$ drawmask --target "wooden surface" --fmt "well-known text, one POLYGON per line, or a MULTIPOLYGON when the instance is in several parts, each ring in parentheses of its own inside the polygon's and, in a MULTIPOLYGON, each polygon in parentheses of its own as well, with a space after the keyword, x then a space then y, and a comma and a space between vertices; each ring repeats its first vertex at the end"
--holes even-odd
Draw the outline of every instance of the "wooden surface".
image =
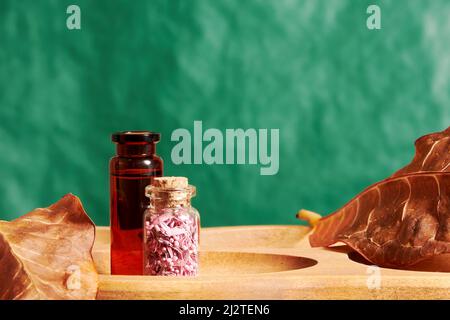
POLYGON ((94 257, 100 276, 98 299, 450 299, 450 255, 446 255, 416 266, 413 270, 375 269, 366 264, 360 257, 350 252, 346 246, 337 246, 330 249, 310 248, 307 239, 310 228, 299 226, 244 226, 236 227, 204 228, 201 234, 200 275, 194 278, 138 276, 109 276, 109 229, 104 227, 97 228, 97 239, 94 248, 94 257), (369 289, 368 283, 377 284, 373 280, 378 272, 380 276, 380 288, 369 289))

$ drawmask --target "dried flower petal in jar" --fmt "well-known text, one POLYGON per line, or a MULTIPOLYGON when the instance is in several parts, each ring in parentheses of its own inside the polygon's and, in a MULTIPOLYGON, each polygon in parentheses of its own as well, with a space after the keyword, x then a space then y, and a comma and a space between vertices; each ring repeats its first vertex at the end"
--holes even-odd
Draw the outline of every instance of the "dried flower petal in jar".
POLYGON ((180 276, 197 276, 199 265, 199 241, 200 221, 198 211, 191 206, 191 198, 195 196, 195 187, 188 184, 187 178, 181 177, 162 177, 153 179, 152 184, 146 187, 146 194, 150 199, 150 204, 145 213, 144 224, 144 275, 180 276))

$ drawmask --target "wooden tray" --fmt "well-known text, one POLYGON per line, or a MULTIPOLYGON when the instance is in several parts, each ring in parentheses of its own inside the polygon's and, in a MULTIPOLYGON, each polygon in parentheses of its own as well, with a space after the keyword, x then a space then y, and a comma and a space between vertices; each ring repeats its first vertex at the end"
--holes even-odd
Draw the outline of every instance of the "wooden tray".
POLYGON ((419 265, 410 271, 379 268, 368 265, 361 257, 351 252, 347 247, 342 245, 327 249, 310 248, 307 238, 310 228, 301 226, 244 226, 236 227, 203 228, 201 236, 200 275, 192 278, 182 277, 122 276, 111 276, 109 270, 109 228, 99 226, 94 250, 94 259, 100 276, 98 299, 450 299, 450 255, 444 255, 419 265))

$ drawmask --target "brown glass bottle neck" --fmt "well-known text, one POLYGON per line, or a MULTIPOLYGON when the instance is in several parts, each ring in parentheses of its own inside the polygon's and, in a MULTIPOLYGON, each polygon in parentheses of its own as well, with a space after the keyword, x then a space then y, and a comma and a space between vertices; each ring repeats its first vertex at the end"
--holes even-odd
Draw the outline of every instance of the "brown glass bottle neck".
POLYGON ((124 144, 121 143, 117 144, 117 155, 126 157, 127 156, 149 156, 154 155, 156 151, 156 147, 155 143, 128 143, 124 144))

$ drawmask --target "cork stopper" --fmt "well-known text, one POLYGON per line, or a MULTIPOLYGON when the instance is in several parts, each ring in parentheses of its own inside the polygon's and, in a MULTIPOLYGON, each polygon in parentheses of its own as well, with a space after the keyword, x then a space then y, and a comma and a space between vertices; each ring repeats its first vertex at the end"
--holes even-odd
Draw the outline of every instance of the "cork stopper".
POLYGON ((194 186, 188 184, 188 179, 185 177, 157 177, 153 179, 152 184, 147 186, 145 189, 145 195, 150 198, 151 205, 160 208, 164 207, 168 208, 180 206, 183 207, 189 207, 190 205, 191 198, 195 196, 196 190, 194 186))
POLYGON ((188 179, 185 177, 157 177, 153 179, 152 186, 157 188, 168 189, 184 189, 188 187, 188 179))

